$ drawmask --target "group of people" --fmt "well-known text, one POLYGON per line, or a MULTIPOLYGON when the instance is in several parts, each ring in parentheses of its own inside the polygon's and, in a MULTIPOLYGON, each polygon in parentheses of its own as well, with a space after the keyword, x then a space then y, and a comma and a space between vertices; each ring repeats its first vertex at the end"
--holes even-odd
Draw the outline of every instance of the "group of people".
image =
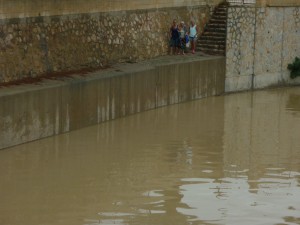
POLYGON ((195 53, 195 49, 198 30, 198 29, 194 21, 192 20, 189 27, 186 27, 186 26, 183 20, 178 25, 176 20, 173 20, 173 23, 170 29, 170 54, 180 54, 184 55, 186 50, 189 46, 191 47, 191 51, 194 55, 195 53))

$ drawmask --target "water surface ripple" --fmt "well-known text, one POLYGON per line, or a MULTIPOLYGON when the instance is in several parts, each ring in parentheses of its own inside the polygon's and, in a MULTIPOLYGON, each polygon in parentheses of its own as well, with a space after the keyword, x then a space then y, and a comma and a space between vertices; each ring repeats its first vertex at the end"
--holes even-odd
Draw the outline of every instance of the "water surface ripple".
POLYGON ((300 87, 235 94, 205 99, 158 109, 58 136, 0 151, 0 225, 106 225, 110 224, 129 225, 184 225, 221 224, 237 225, 300 224, 300 87))

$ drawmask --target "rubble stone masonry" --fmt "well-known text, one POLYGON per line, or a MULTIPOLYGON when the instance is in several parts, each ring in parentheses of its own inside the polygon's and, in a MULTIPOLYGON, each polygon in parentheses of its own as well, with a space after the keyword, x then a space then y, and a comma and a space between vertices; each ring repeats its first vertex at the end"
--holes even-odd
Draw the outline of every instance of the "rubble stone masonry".
POLYGON ((183 1, 171 0, 166 1, 160 0, 131 0, 127 1, 119 0, 79 0, 69 1, 65 0, 57 1, 45 1, 23 0, 8 1, 0 0, 0 84, 29 77, 35 77, 54 72, 76 71, 85 68, 100 68, 118 62, 143 60, 167 54, 168 50, 169 29, 173 19, 182 20, 188 23, 192 18, 202 29, 203 21, 207 21, 212 6, 219 1, 195 0, 187 0, 183 1))

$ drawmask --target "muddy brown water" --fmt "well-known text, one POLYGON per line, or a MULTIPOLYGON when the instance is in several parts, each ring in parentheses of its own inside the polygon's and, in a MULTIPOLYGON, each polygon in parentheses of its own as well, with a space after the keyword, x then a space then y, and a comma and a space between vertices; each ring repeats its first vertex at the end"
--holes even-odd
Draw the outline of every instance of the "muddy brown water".
POLYGON ((234 224, 300 224, 300 88, 296 87, 227 95, 227 96, 214 97, 158 109, 58 136, 0 151, 0 225, 63 225, 132 224, 137 225, 234 224))

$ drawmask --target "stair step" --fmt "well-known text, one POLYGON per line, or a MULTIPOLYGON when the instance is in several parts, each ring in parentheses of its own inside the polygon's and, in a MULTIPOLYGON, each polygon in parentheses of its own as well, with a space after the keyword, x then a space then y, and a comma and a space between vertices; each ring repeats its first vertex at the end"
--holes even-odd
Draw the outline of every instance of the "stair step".
POLYGON ((224 45, 224 47, 226 43, 225 40, 198 40, 197 43, 201 45, 201 44, 214 45, 224 45))
POLYGON ((225 46, 223 45, 197 45, 197 47, 205 49, 209 49, 220 50, 225 50, 225 46))
POLYGON ((225 35, 223 36, 219 36, 207 35, 203 35, 197 40, 202 41, 202 40, 204 41, 208 41, 206 40, 211 41, 225 41, 226 36, 225 35))
POLYGON ((205 32, 209 32, 222 33, 226 33, 226 28, 218 28, 210 27, 206 27, 205 30, 205 32))
POLYGON ((219 28, 227 30, 226 29, 226 25, 224 22, 223 24, 217 23, 210 23, 206 25, 206 28, 219 28))
POLYGON ((210 48, 225 48, 225 44, 224 43, 220 43, 220 44, 213 42, 215 43, 201 43, 201 42, 196 45, 201 46, 206 46, 210 48))
POLYGON ((225 51, 223 50, 208 49, 204 48, 196 48, 197 51, 199 51, 203 52, 207 54, 214 55, 225 55, 225 51))
POLYGON ((223 20, 227 20, 227 15, 217 15, 213 14, 211 18, 214 19, 221 20, 225 21, 223 20))
POLYGON ((228 3, 224 2, 220 4, 214 9, 212 16, 206 25, 202 34, 198 39, 196 49, 201 51, 207 54, 214 55, 225 55, 226 44, 227 24, 227 15, 228 3))
POLYGON ((209 21, 209 25, 210 23, 215 24, 222 24, 226 25, 227 23, 227 19, 217 19, 211 18, 209 21))
POLYGON ((214 43, 210 44, 202 43, 197 43, 198 48, 199 47, 206 48, 206 47, 210 49, 225 49, 225 44, 220 44, 214 43))
POLYGON ((209 31, 205 31, 203 34, 203 36, 211 36, 220 37, 224 37, 225 39, 226 35, 226 32, 217 32, 209 31))
POLYGON ((196 48, 196 51, 199 51, 204 52, 208 54, 215 55, 225 55, 225 51, 223 50, 206 49, 200 48, 196 48))
POLYGON ((228 8, 229 7, 218 7, 213 10, 215 12, 226 12, 228 8))
POLYGON ((218 11, 214 11, 213 14, 216 15, 227 15, 227 10, 222 11, 224 10, 216 10, 218 11))
POLYGON ((212 13, 214 14, 219 15, 227 15, 227 9, 223 9, 225 10, 222 9, 220 10, 216 10, 212 13))
POLYGON ((217 12, 222 13, 227 13, 227 7, 219 7, 221 8, 216 8, 214 11, 214 13, 219 13, 217 12))

